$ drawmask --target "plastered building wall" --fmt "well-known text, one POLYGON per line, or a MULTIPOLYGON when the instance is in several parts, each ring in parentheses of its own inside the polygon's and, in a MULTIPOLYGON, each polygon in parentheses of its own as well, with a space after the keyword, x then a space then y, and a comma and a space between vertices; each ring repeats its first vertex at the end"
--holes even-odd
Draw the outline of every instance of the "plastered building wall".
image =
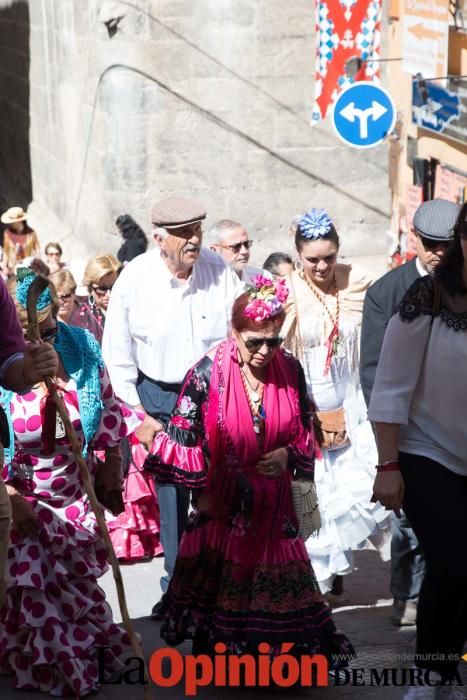
POLYGON ((4 205, 29 205, 30 216, 43 241, 59 239, 69 255, 85 255, 104 250, 115 251, 120 244, 113 223, 117 215, 129 212, 148 233, 150 204, 157 198, 174 192, 195 197, 207 206, 209 223, 228 217, 244 222, 255 241, 255 262, 274 250, 293 248, 287 233, 292 216, 311 206, 326 207, 342 235, 344 254, 369 255, 386 251, 390 200, 388 192, 386 143, 368 151, 356 151, 338 141, 328 122, 311 128, 308 121, 313 99, 314 41, 313 0, 132 0, 13 0, 0 9, 0 43, 8 37, 7 47, 1 48, 0 87, 4 107, 0 112, 0 149, 7 150, 0 160, 0 193, 4 205), (22 119, 21 135, 13 138, 15 119, 22 119), (13 183, 9 178, 15 165, 21 170, 13 183), (10 37, 19 31, 22 39, 18 44, 10 37), (14 78, 20 64, 22 72, 20 83, 14 78))

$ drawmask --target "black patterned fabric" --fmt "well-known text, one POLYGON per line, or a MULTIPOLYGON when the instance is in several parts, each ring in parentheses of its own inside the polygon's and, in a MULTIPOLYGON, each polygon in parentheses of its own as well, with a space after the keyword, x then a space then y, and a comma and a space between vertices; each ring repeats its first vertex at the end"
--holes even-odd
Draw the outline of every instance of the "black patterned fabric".
MULTIPOLYGON (((434 288, 434 283, 431 276, 424 276, 416 280, 406 293, 397 310, 402 320, 406 322, 411 322, 422 314, 433 316, 437 314, 434 308, 435 299, 434 288)), ((467 330, 467 312, 459 313, 455 312, 450 309, 444 294, 441 291, 441 303, 439 311, 439 318, 449 327, 456 331, 463 331, 467 330)))

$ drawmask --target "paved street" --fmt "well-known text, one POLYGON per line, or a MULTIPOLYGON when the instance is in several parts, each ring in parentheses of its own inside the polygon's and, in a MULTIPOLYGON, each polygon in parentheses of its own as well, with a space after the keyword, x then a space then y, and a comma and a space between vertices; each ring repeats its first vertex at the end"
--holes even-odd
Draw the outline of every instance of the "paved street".
MULTIPOLYGON (((369 551, 356 552, 357 571, 345 578, 348 600, 344 607, 335 610, 334 616, 337 626, 350 637, 359 655, 352 665, 353 669, 409 668, 412 662, 406 657, 414 651, 415 628, 395 628, 389 619, 391 601, 388 593, 389 565, 381 561, 377 553, 369 551)), ((158 582, 163 560, 159 558, 149 562, 123 567, 123 572, 130 613, 138 631, 142 635, 145 653, 149 657, 154 650, 163 646, 159 637, 159 625, 148 618, 148 613, 160 594, 158 582)), ((398 700, 403 697, 405 690, 399 687, 356 686, 348 685, 336 687, 333 680, 327 688, 281 691, 290 700, 310 697, 328 700, 354 698, 398 700)), ((280 693, 265 689, 219 689, 212 688, 200 688, 197 697, 208 700, 214 700, 222 695, 231 700, 261 700, 266 697, 277 697, 280 693)), ((116 685, 103 686, 97 700, 143 700, 142 686, 116 685)), ((0 699, 5 700, 39 700, 44 695, 34 692, 19 692, 12 690, 9 678, 1 678, 0 683, 0 699)), ((153 697, 173 700, 185 697, 182 685, 167 689, 154 688, 153 697)), ((102 581, 115 614, 115 619, 119 619, 117 601, 112 577, 109 572, 102 581)), ((467 663, 462 666, 463 681, 467 687, 467 663)), ((370 683, 370 674, 368 670, 362 675, 366 682, 370 683)), ((185 653, 190 653, 190 644, 179 648, 185 653)))

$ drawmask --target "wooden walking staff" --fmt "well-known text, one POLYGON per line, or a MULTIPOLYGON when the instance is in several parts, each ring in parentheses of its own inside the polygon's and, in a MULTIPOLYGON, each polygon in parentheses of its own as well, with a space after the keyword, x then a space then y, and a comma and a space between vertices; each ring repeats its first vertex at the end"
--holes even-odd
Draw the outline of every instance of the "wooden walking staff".
MULTIPOLYGON (((136 656, 143 661, 145 672, 145 700, 152 700, 148 669, 139 640, 136 635, 129 616, 121 571, 113 547, 103 513, 95 493, 93 484, 87 464, 82 455, 82 449, 78 438, 70 419, 64 401, 57 391, 52 378, 47 378, 45 382, 48 390, 56 405, 58 413, 63 422, 66 434, 71 446, 73 455, 78 465, 83 483, 107 549, 116 586, 121 614, 124 626, 136 656)), ((37 303, 40 295, 49 285, 49 280, 41 276, 36 276, 27 292, 28 338, 32 343, 40 340, 39 325, 37 318, 37 303)), ((51 284, 50 289, 53 298, 57 296, 51 284)))

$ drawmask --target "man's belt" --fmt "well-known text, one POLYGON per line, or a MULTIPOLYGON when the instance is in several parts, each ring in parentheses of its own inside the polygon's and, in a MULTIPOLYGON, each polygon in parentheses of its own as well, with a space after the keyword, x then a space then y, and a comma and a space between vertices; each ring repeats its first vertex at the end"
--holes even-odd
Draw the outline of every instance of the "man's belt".
POLYGON ((137 384, 140 384, 144 380, 159 387, 163 391, 168 393, 170 392, 178 394, 181 388, 181 382, 177 383, 167 383, 159 380, 155 380, 138 370, 138 375, 137 384))

